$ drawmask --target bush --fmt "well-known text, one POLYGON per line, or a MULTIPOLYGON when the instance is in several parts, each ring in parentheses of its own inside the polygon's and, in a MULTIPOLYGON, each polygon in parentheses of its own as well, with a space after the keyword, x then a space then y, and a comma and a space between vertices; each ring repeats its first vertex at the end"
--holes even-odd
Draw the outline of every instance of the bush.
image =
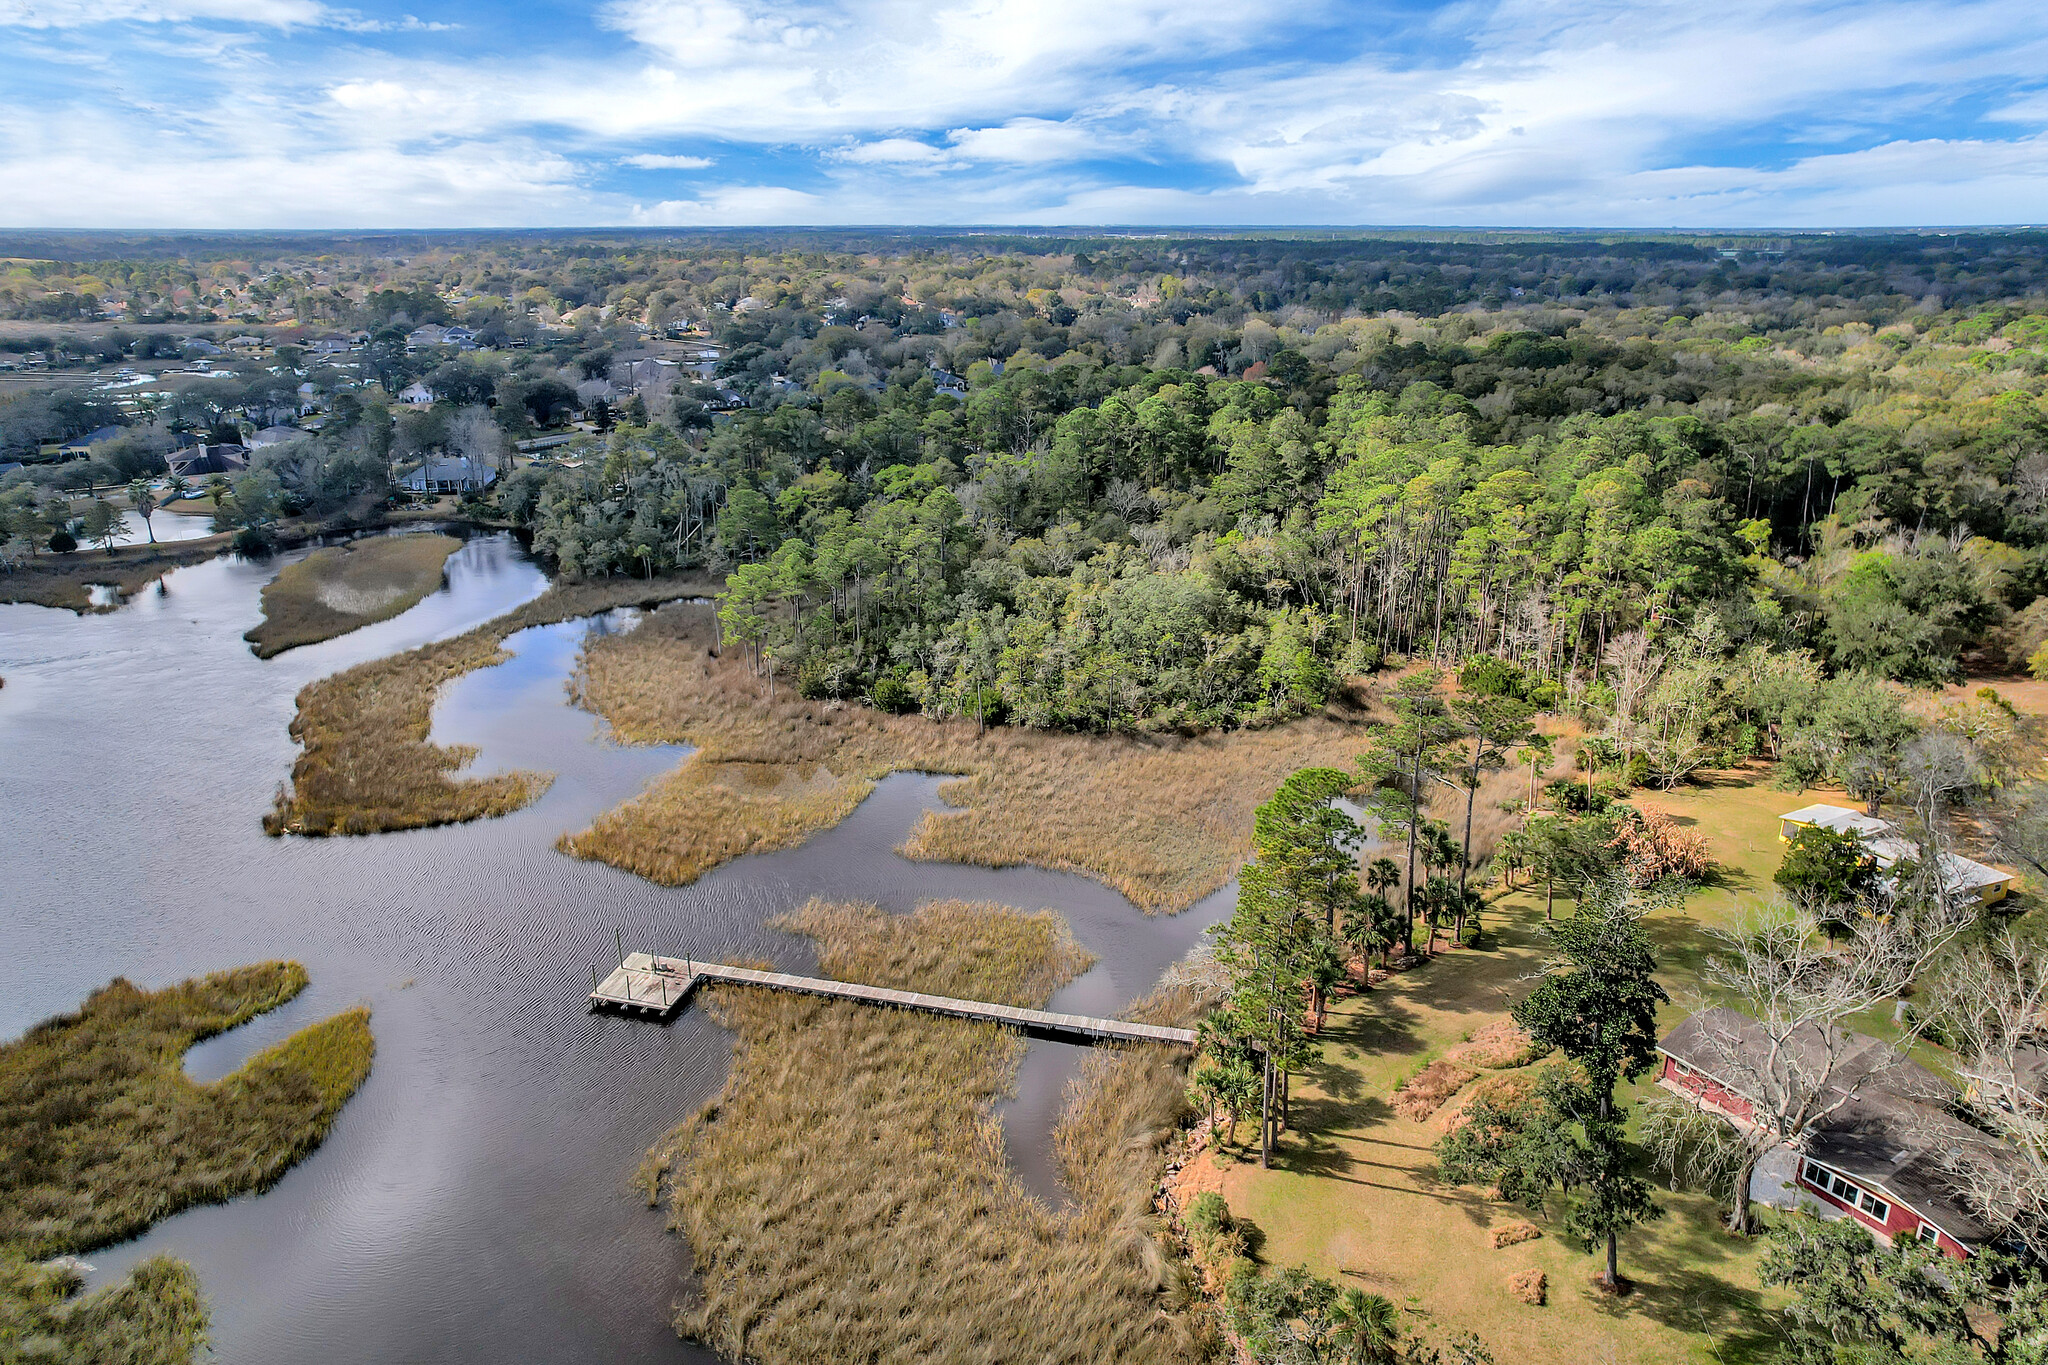
POLYGON ((47 543, 50 550, 59 553, 70 553, 77 550, 78 542, 68 529, 59 527, 50 537, 47 543))
POLYGON ((1772 880, 1801 901, 1829 905, 1845 905, 1865 898, 1876 888, 1877 870, 1857 836, 1814 826, 1802 828, 1790 842, 1782 862, 1772 880))
POLYGON ((877 680, 871 694, 871 700, 878 709, 897 714, 904 714, 920 709, 917 695, 908 685, 898 678, 885 676, 877 680))
POLYGON ((1228 1229, 1231 1221, 1231 1215, 1226 1202, 1220 1192, 1204 1191, 1190 1204, 1185 1216, 1185 1221, 1192 1232, 1198 1235, 1213 1235, 1228 1229))
POLYGON ((1432 1063, 1400 1086, 1393 1098, 1392 1104, 1397 1113, 1411 1121, 1420 1122, 1436 1112, 1452 1096, 1478 1074, 1474 1070, 1446 1060, 1440 1060, 1432 1063))
POLYGON ((276 549, 272 538, 263 527, 247 526, 238 531, 231 542, 231 547, 235 553, 246 558, 263 558, 268 556, 276 549))
POLYGON ((1555 809, 1574 815, 1599 814, 1606 812, 1614 802, 1605 792, 1589 789, 1581 782, 1569 778, 1553 780, 1543 787, 1555 809))
POLYGON ((1543 1234, 1538 1226, 1526 1220, 1518 1220, 1493 1229, 1491 1235, 1492 1247, 1497 1250, 1540 1238, 1543 1234))
POLYGON ((798 665, 797 688, 800 695, 811 700, 838 699, 857 694, 860 688, 861 675, 857 658, 847 649, 826 649, 812 652, 798 665))
POLYGON ((1704 877, 1711 866, 1702 834, 1681 826, 1664 812, 1621 807, 1622 817, 1617 823, 1615 836, 1610 845, 1620 853, 1622 870, 1632 886, 1645 888, 1671 876, 1694 880, 1704 877))
POLYGON ((1458 680, 1462 690, 1484 695, 1525 699, 1528 677, 1518 665, 1490 654, 1472 656, 1459 671, 1458 680))

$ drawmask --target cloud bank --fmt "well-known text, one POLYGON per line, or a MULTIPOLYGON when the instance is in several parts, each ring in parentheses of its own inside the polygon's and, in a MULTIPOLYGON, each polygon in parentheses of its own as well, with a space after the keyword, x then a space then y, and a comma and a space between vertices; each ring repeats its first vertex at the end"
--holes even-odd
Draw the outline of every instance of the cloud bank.
POLYGON ((1959 0, 1932 16, 1924 3, 1734 0, 1717 7, 1635 0, 1505 0, 1437 5, 1304 3, 1251 23, 1240 6, 1197 0, 949 0, 606 0, 563 25, 562 11, 340 8, 311 0, 0 0, 0 173, 12 189, 0 220, 19 226, 424 226, 813 223, 1089 223, 1799 226, 2048 222, 2048 11, 2035 0, 1959 0))

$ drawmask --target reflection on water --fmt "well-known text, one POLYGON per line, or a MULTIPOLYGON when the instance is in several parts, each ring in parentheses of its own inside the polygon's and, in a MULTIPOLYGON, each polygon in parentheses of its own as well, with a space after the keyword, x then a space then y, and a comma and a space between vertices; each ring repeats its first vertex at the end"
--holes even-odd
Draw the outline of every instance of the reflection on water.
POLYGON ((172 543, 202 538, 214 534, 211 515, 164 511, 159 509, 151 513, 146 526, 143 516, 132 510, 124 510, 122 514, 127 536, 122 543, 131 545, 149 543, 153 529, 155 543, 172 543))
MULTIPOLYGON (((177 571, 116 613, 96 617, 0 606, 0 807, 13 813, 0 898, 0 1035, 72 1006, 115 973, 152 985, 267 956, 303 960, 314 984, 278 1014, 192 1050, 187 1069, 212 1079, 299 1025, 361 1001, 373 1007, 377 1065, 323 1147, 266 1195, 177 1215, 140 1240, 92 1255, 104 1279, 159 1251, 191 1259, 212 1302, 220 1361, 709 1360, 669 1331, 681 1251, 626 1182, 641 1152, 721 1085, 730 1043, 699 1011, 661 1027, 585 1011, 589 971, 612 958, 614 941, 706 957, 758 956, 798 970, 814 967, 807 944, 762 925, 813 894, 870 899, 899 910, 942 895, 1059 909, 1102 963, 1061 993, 1057 1007, 1111 1013, 1142 992, 1219 909, 1174 920, 1142 917, 1106 887, 1069 874, 914 864, 889 851, 935 798, 940 778, 891 777, 844 823, 795 850, 736 861, 688 888, 670 889, 553 851, 555 837, 632 794, 688 751, 613 745, 596 719, 567 705, 563 685, 586 630, 630 628, 629 615, 522 631, 507 642, 514 658, 447 687, 433 718, 436 740, 478 745, 478 770, 531 766, 558 774, 543 799, 506 819, 357 839, 268 840, 258 823, 295 753, 286 733, 298 687, 343 666, 464 630, 538 593, 545 582, 507 537, 473 539, 450 560, 446 587, 396 619, 260 662, 239 638, 258 619, 257 592, 279 566, 223 559, 177 571)), ((1035 1043, 1008 1120, 1026 1180, 1047 1190, 1042 1139, 1076 1048, 1035 1043)))

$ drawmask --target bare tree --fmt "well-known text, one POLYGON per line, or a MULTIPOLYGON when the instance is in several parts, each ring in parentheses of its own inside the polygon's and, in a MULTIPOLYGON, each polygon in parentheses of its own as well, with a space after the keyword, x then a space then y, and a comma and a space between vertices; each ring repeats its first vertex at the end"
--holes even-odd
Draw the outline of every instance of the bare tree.
POLYGON ((481 486, 480 469, 492 468, 503 474, 510 472, 510 448, 504 433, 487 408, 481 405, 472 405, 460 409, 450 421, 448 432, 448 447, 481 486))
POLYGON ((1906 825, 1919 850, 1909 873, 1893 888, 1895 901, 1903 899, 1910 913, 1922 913, 1929 909, 1950 916, 1963 909, 1956 903, 1964 893, 1952 884, 1949 854, 1948 811, 1964 794, 1978 790, 1984 782, 1984 767, 1974 744, 1946 730, 1930 730, 1913 739, 1902 752, 1899 765, 1899 786, 1909 805, 1906 825))
POLYGON ((1730 929, 1715 931, 1722 949, 1709 959, 1703 976, 1709 989, 1738 1000, 1740 1009, 1703 1009, 1695 1015, 1704 1070, 1750 1105, 1748 1120, 1735 1126, 1743 1148, 1732 1194, 1729 1227, 1743 1234, 1751 1229, 1750 1183, 1759 1160, 1779 1146, 1803 1147, 1811 1133, 1861 1096, 1896 1082, 1904 1059, 1896 1047, 1850 1030, 1849 1021, 1896 998, 1964 926, 1965 916, 1855 917, 1846 943, 1829 939, 1812 913, 1789 906, 1765 907, 1730 929))
POLYGON ((2048 1037, 2044 1037, 2044 1011, 2048 1011, 2048 950, 2007 930, 1952 956, 1931 979, 1927 1011, 1959 1055, 1958 1075, 1965 1087, 1963 1100, 1977 1126, 2003 1143, 1957 1144, 1946 1150, 1946 1168, 1973 1209, 1998 1230, 2012 1232, 2034 1247, 2048 1239, 2048 1103, 2039 1092, 2048 1068, 2048 1037))

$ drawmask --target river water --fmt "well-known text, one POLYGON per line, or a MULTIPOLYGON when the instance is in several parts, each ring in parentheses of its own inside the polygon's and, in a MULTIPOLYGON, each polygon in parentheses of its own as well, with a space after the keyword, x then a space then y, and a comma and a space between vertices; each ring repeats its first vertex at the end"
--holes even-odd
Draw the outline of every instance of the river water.
MULTIPOLYGON (((377 1064, 320 1149, 265 1194, 174 1216, 139 1240, 89 1255, 100 1283, 159 1251, 191 1260, 209 1297, 221 1362, 706 1361, 667 1326, 686 1258, 628 1182, 639 1154, 722 1085, 730 1041, 697 1010, 664 1027, 586 1012, 591 969, 615 962, 615 943, 707 958, 764 957, 795 971, 814 966, 807 943, 763 926, 814 893, 907 909, 931 897, 960 897, 1059 910, 1100 963, 1057 995, 1052 1008, 1112 1014, 1141 994, 1228 909, 1228 890, 1179 918, 1147 918, 1102 885, 1067 873, 912 863, 890 851, 937 797, 939 778, 892 776, 845 822, 794 850, 736 860, 688 888, 672 889, 555 853, 552 843, 680 761, 686 748, 617 746, 595 718, 566 704, 565 681, 588 630, 631 629, 631 613, 521 632, 507 643, 515 658, 446 687, 434 718, 435 739, 478 745, 477 769, 540 767, 558 775, 540 802, 503 820, 353 839, 267 839, 259 822, 296 752, 286 732, 298 688, 321 675, 480 624, 544 590, 545 578, 508 537, 479 536, 450 559, 447 586, 394 620, 262 662, 239 639, 259 618, 258 591, 280 566, 224 558, 177 571, 118 611, 97 617, 0 605, 0 811, 0 1037, 66 1009, 117 973, 152 987, 237 963, 287 955, 307 964, 313 983, 292 1005, 189 1053, 188 1071, 209 1080, 301 1025, 361 1001, 372 1007, 377 1064)), ((1003 1118, 1025 1184, 1057 1202, 1046 1138, 1079 1049, 1034 1041, 1003 1118)))

